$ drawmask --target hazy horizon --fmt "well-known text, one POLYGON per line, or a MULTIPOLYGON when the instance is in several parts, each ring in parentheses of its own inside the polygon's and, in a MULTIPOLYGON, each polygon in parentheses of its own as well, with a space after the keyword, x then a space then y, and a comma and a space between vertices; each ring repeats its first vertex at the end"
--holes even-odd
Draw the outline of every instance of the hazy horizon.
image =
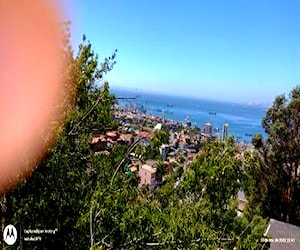
POLYGON ((227 101, 240 102, 271 103, 278 94, 287 94, 298 84, 300 77, 300 28, 300 17, 298 13, 300 2, 291 0, 283 1, 260 1, 256 0, 246 1, 166 1, 109 1, 105 0, 85 2, 78 0, 62 0, 61 4, 71 22, 71 43, 76 51, 84 33, 90 41, 100 60, 111 55, 114 50, 118 49, 115 68, 105 77, 111 85, 142 89, 177 95, 196 96, 227 101))
POLYGON ((123 91, 132 93, 136 93, 137 95, 145 93, 146 94, 151 94, 164 96, 175 97, 192 99, 199 100, 204 100, 218 102, 228 103, 233 104, 237 104, 253 106, 258 106, 266 108, 270 106, 273 103, 269 102, 241 101, 229 100, 215 99, 212 97, 207 96, 191 95, 183 93, 179 93, 175 94, 174 93, 169 91, 167 92, 162 92, 157 90, 145 89, 141 88, 127 87, 126 85, 122 86, 114 85, 109 83, 112 94, 115 90, 119 91, 123 91))

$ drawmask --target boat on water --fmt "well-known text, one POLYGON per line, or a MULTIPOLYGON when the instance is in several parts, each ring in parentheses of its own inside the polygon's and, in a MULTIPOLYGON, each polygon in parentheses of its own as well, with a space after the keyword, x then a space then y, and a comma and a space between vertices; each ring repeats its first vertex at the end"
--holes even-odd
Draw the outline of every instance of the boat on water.
POLYGON ((153 109, 153 111, 161 113, 170 114, 174 115, 172 114, 175 114, 167 109, 157 108, 155 109, 153 109))
POLYGON ((210 110, 209 115, 216 115, 218 113, 215 111, 211 111, 210 110))
POLYGON ((159 112, 163 112, 163 109, 159 108, 155 108, 150 110, 153 110, 151 111, 159 112))
POLYGON ((247 133, 244 135, 248 137, 253 137, 253 134, 247 133))
POLYGON ((172 103, 168 103, 167 106, 168 107, 173 107, 173 104, 172 103))

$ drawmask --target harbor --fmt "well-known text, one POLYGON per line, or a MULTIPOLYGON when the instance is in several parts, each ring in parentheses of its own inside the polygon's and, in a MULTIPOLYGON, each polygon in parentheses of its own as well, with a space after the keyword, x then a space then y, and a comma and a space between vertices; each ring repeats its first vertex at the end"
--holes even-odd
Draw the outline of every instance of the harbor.
POLYGON ((233 136, 237 142, 250 143, 252 138, 255 134, 259 133, 266 137, 266 135, 261 125, 261 122, 264 114, 261 107, 257 106, 241 104, 235 104, 231 103, 197 99, 149 93, 140 91, 123 90, 113 89, 113 93, 117 96, 139 96, 135 99, 126 99, 118 100, 118 103, 125 108, 132 111, 137 111, 142 113, 176 121, 185 124, 187 116, 192 126, 202 130, 204 129, 206 123, 210 123, 212 128, 212 133, 216 136, 221 136, 223 125, 228 123, 228 136, 233 136))

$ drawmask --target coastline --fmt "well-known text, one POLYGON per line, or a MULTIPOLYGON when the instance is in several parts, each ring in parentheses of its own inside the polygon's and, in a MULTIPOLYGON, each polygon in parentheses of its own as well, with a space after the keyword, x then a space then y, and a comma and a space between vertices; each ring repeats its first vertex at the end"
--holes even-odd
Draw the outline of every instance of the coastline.
POLYGON ((239 141, 247 143, 250 143, 253 135, 260 133, 263 137, 267 137, 261 125, 261 121, 264 114, 262 107, 255 107, 238 104, 218 102, 219 101, 210 101, 185 97, 165 96, 164 94, 158 95, 150 93, 135 92, 131 92, 120 90, 116 92, 114 88, 112 92, 116 97, 120 96, 125 97, 136 97, 135 99, 127 100, 118 100, 120 105, 131 107, 131 109, 144 109, 144 113, 173 121, 177 121, 182 124, 185 123, 187 116, 193 125, 203 130, 206 123, 211 123, 213 131, 222 132, 223 124, 228 124, 228 135, 232 136, 239 141))

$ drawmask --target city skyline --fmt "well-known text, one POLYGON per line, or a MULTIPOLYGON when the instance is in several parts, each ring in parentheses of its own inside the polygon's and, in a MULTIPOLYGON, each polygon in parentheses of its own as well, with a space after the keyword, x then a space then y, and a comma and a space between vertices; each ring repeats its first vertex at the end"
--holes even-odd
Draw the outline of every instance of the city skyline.
POLYGON ((278 94, 288 94, 291 89, 297 85, 299 80, 300 52, 298 45, 300 41, 299 28, 300 20, 297 10, 300 4, 296 1, 245 1, 241 3, 237 1, 194 2, 190 1, 147 1, 142 2, 134 1, 92 1, 88 2, 64 0, 62 4, 68 18, 71 22, 71 40, 75 51, 84 33, 91 42, 95 51, 99 55, 100 61, 105 57, 110 56, 114 49, 118 49, 116 66, 106 77, 112 87, 123 87, 170 94, 228 101, 259 103, 271 103, 278 94))

